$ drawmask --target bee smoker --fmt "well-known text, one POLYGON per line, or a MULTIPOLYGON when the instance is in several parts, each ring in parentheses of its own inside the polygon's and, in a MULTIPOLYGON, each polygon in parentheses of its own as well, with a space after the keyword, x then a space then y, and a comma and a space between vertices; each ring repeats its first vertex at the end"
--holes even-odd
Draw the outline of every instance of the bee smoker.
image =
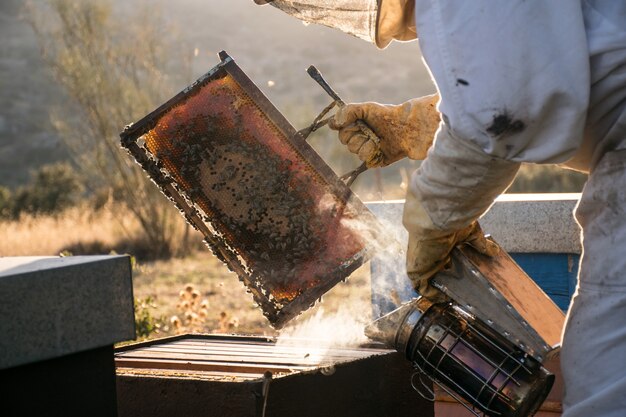
POLYGON ((453 252, 450 266, 430 282, 447 295, 451 301, 435 304, 423 297, 415 298, 366 327, 365 334, 371 339, 384 343, 402 353, 414 364, 415 372, 411 378, 412 387, 425 398, 435 401, 435 393, 430 387, 432 382, 463 405, 476 416, 524 417, 536 413, 552 388, 555 378, 541 363, 558 350, 558 346, 549 344, 560 337, 555 333, 565 316, 545 294, 503 251, 494 258, 489 258, 468 247, 458 247, 453 252), (555 314, 554 319, 544 314, 555 314))

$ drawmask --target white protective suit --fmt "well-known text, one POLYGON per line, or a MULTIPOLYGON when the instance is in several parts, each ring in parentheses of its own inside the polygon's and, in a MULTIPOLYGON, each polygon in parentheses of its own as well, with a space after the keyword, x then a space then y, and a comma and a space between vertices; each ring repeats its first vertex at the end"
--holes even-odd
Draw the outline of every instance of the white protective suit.
MULTIPOLYGON (((565 380, 564 417, 626 417, 626 2, 619 0, 558 1, 512 0, 498 2, 483 0, 415 0, 415 25, 423 55, 437 85, 441 98, 439 108, 443 120, 427 158, 411 180, 406 205, 417 204, 424 209, 436 228, 453 231, 469 225, 487 210, 497 196, 509 186, 522 162, 560 164, 591 173, 575 213, 583 231, 583 252, 578 286, 567 318, 561 360, 565 380)), ((410 233, 412 225, 406 211, 404 220, 410 233)))
POLYGON ((301 19, 335 27, 385 47, 393 40, 409 40, 418 36, 423 55, 437 85, 441 99, 439 106, 442 122, 425 161, 411 179, 403 219, 409 233, 407 272, 421 280, 417 265, 436 252, 436 246, 454 233, 472 224, 511 183, 522 162, 559 164, 590 173, 575 215, 583 230, 583 250, 578 285, 566 322, 561 359, 565 382, 564 417, 626 417, 626 218, 626 0, 503 0, 273 0, 274 6, 301 19))

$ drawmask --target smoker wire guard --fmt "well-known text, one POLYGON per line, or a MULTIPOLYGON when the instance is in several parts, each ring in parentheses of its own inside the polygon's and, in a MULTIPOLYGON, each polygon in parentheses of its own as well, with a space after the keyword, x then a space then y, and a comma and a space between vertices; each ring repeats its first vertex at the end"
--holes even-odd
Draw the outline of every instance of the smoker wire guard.
POLYGON ((385 233, 376 218, 312 148, 305 139, 247 76, 227 53, 223 51, 218 54, 221 62, 200 78, 149 114, 137 122, 126 126, 120 136, 122 146, 148 174, 150 178, 167 198, 177 207, 188 223, 203 234, 205 243, 217 258, 224 262, 231 271, 237 274, 274 328, 280 328, 286 323, 310 307, 329 290, 357 269, 372 257, 371 248, 365 246, 356 254, 342 263, 318 285, 303 291, 287 304, 278 308, 251 278, 234 249, 226 246, 210 229, 198 209, 194 205, 190 196, 174 180, 172 176, 162 170, 146 148, 137 142, 156 125, 161 117, 178 104, 191 96, 208 83, 225 75, 230 76, 244 91, 301 157, 308 166, 323 179, 331 191, 346 207, 350 207, 360 215, 367 217, 380 233, 385 233))
POLYGON ((418 394, 429 401, 435 401, 434 391, 424 382, 423 377, 437 386, 475 416, 524 416, 534 415, 545 400, 554 383, 555 376, 545 369, 541 363, 497 332, 455 303, 442 303, 434 305, 428 300, 420 297, 413 302, 417 307, 405 317, 396 337, 396 350, 405 354, 406 358, 412 362, 415 370, 411 378, 411 385, 418 394), (451 360, 458 367, 455 372, 468 372, 463 377, 464 383, 451 377, 450 362, 443 372, 445 360, 451 360), (475 358, 493 369, 488 378, 483 378, 475 358), (434 327, 439 327, 444 333, 436 340, 431 338, 428 342, 424 342, 434 327), (491 353, 486 355, 479 347, 478 341, 487 344, 491 353), (458 344, 468 350, 459 354, 454 352, 458 344), (510 393, 511 388, 507 389, 509 383, 514 388, 521 388, 521 392, 510 393), (524 395, 524 402, 514 394, 524 395), (479 393, 474 394, 467 388, 471 387, 479 393), (426 316, 430 316, 427 323, 423 323, 426 316), (500 384, 493 382, 499 378, 500 384), (496 357, 501 360, 493 362, 496 357), (433 312, 442 309, 438 314, 433 312))

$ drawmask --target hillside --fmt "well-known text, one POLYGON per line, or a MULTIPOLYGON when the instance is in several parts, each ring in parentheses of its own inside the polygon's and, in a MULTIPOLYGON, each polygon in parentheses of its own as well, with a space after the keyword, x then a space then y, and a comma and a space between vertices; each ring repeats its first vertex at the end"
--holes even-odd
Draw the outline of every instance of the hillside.
MULTIPOLYGON (((372 45, 328 28, 311 25, 307 26, 269 6, 258 7, 250 0, 180 0, 176 2, 155 1, 151 2, 136 1, 130 4, 119 1, 120 7, 131 8, 144 7, 146 13, 153 13, 156 8, 160 8, 174 29, 163 29, 163 38, 174 35, 181 40, 180 47, 187 48, 192 59, 192 78, 197 78, 218 62, 216 53, 225 49, 298 129, 308 122, 329 102, 328 96, 306 75, 304 69, 313 64, 318 67, 336 90, 346 101, 364 101, 397 102, 432 92, 434 88, 422 63, 417 43, 397 44, 381 52, 372 45)), ((0 185, 16 186, 27 181, 29 169, 67 157, 60 140, 49 123, 50 112, 63 112, 66 100, 41 61, 39 48, 33 31, 21 17, 19 0, 3 0, 0 4, 0 112, 0 185)), ((318 139, 315 144, 324 155, 325 139, 318 139)))
POLYGON ((0 5, 0 185, 13 186, 27 181, 29 170, 45 163, 61 159, 66 157, 63 147, 49 122, 49 111, 59 97, 60 93, 44 66, 40 56, 40 51, 31 28, 20 17, 20 0, 3 0, 0 5))

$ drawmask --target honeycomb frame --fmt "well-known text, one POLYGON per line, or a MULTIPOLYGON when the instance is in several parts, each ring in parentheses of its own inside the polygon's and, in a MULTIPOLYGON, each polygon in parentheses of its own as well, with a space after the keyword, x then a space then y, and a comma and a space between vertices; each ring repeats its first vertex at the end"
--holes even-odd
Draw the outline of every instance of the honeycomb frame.
POLYGON ((138 122, 126 127, 120 135, 122 144, 148 174, 151 179, 178 208, 190 225, 203 234, 205 242, 215 255, 237 274, 272 325, 277 329, 314 304, 322 295, 369 259, 371 250, 368 244, 382 229, 371 213, 227 54, 220 52, 221 62, 198 80, 138 122))

